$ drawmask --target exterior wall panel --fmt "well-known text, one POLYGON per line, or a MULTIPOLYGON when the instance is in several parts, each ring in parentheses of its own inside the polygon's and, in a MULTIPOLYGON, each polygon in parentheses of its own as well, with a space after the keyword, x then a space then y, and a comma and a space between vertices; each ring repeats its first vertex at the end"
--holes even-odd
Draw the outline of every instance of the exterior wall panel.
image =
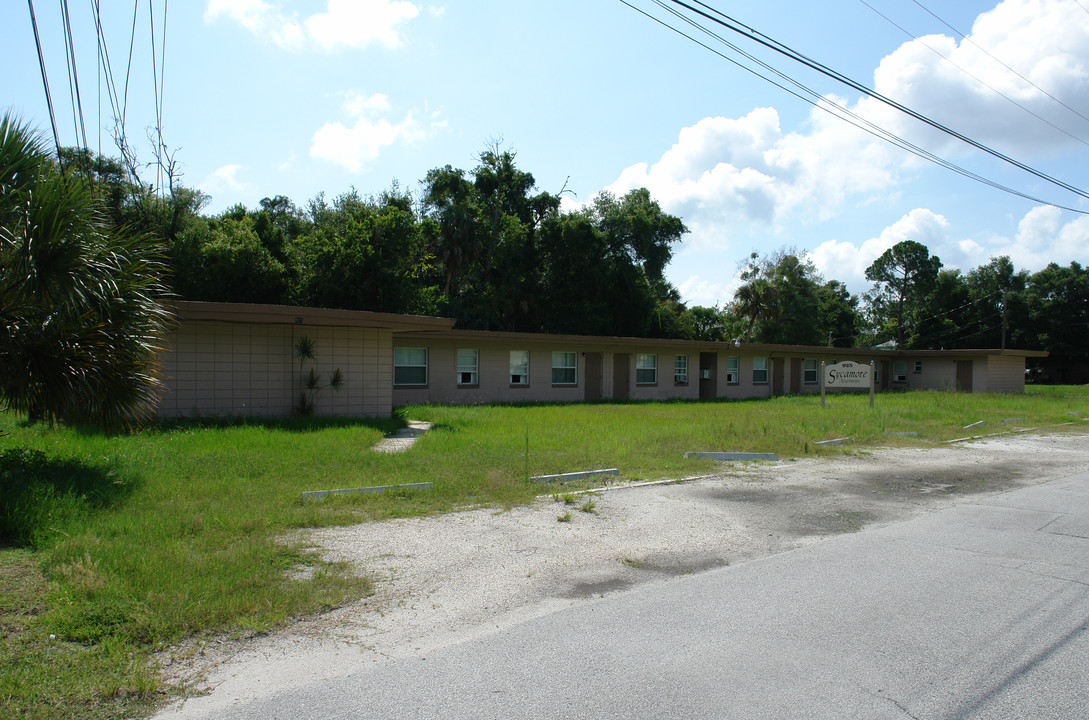
POLYGON ((1025 358, 1043 356, 1042 352, 982 350, 900 352, 885 350, 855 350, 666 340, 454 331, 449 320, 360 312, 238 304, 182 303, 183 317, 159 362, 166 389, 158 410, 161 417, 204 415, 283 416, 291 414, 302 388, 301 375, 312 366, 324 385, 338 367, 344 380, 339 392, 326 387, 313 395, 317 415, 389 417, 394 406, 412 403, 579 402, 586 398, 587 353, 600 358, 601 398, 629 397, 634 400, 699 399, 701 355, 712 365, 712 386, 716 399, 768 398, 777 387, 786 393, 818 393, 820 385, 803 381, 804 359, 875 362, 881 367, 881 385, 889 385, 894 361, 907 362, 907 382, 893 386, 933 390, 956 390, 957 367, 972 363, 972 391, 1023 392, 1025 358), (420 386, 394 386, 394 346, 427 349, 427 384, 420 386), (552 383, 552 352, 576 354, 575 384, 552 383), (457 349, 478 350, 477 383, 471 386, 458 385, 457 349), (510 351, 529 351, 529 383, 525 387, 510 384, 510 351), (296 359, 293 345, 303 333, 315 339, 314 361, 296 359), (656 381, 640 383, 639 355, 656 355, 656 381), (686 355, 688 383, 674 381, 674 358, 686 355), (767 380, 754 380, 755 359, 766 358, 767 380), (739 358, 736 383, 726 382, 730 357, 739 358), (914 372, 916 360, 921 363, 921 372, 914 372))
POLYGON ((229 416, 277 417, 291 415, 302 390, 302 375, 312 366, 324 387, 313 394, 315 415, 389 417, 392 409, 392 369, 382 366, 381 358, 391 358, 392 331, 379 329, 198 321, 181 323, 170 342, 162 363, 166 391, 157 409, 160 417, 229 416), (295 357, 295 341, 304 333, 315 341, 314 361, 301 361, 295 357), (332 374, 339 367, 344 380, 338 391, 328 386, 332 374))

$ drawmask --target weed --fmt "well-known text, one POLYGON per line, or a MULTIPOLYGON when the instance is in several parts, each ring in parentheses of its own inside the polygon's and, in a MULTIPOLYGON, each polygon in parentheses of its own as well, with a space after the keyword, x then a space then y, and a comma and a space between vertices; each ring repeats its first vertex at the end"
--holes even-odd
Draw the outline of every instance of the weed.
POLYGON ((596 501, 592 499, 589 499, 581 505, 579 509, 583 512, 588 513, 596 513, 596 501))
MULTIPOLYGON (((1024 425, 1043 428, 1071 420, 1067 413, 1089 411, 1089 388, 1032 386, 1022 395, 921 392, 881 395, 873 409, 864 394, 836 396, 823 411, 814 396, 738 401, 502 406, 409 406, 398 415, 431 422, 440 429, 409 453, 388 456, 367 450, 400 422, 321 417, 262 420, 235 418, 171 421, 138 433, 111 436, 79 429, 27 424, 19 413, 0 411, 0 541, 17 547, 0 550, 0 717, 142 717, 153 713, 154 675, 144 675, 152 649, 218 633, 258 633, 365 595, 371 586, 346 566, 324 563, 309 549, 283 541, 298 530, 436 513, 469 506, 507 509, 534 501, 541 486, 526 482, 526 436, 533 436, 533 462, 542 467, 572 470, 608 466, 621 468, 626 480, 677 478, 721 469, 714 461, 683 459, 685 450, 728 449, 796 456, 808 443, 810 453, 841 452, 812 447, 814 439, 849 435, 858 448, 889 443, 886 427, 921 433, 893 440, 898 445, 932 446, 959 435, 963 416, 985 420, 990 427, 1009 417, 1024 418, 1024 425), (348 496, 321 503, 296 502, 301 491, 372 484, 395 485, 416 482, 423 477, 434 480, 433 492, 348 496), (292 568, 312 567, 310 579, 292 577, 292 568)), ((588 483, 551 496, 565 505, 556 521, 570 522, 588 483)), ((644 567, 642 559, 622 558, 630 568, 644 567)), ((859 526, 865 518, 844 517, 842 523, 859 526)))

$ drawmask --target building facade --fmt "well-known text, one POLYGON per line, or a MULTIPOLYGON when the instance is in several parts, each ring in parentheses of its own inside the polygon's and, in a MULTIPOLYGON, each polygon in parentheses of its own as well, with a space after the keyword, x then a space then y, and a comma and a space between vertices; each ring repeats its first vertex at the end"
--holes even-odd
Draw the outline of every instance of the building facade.
POLYGON ((820 392, 821 364, 848 360, 875 365, 877 390, 926 389, 974 392, 1023 392, 1026 357, 1040 357, 1046 353, 1010 350, 905 351, 882 349, 860 349, 454 330, 450 319, 378 313, 248 304, 179 302, 179 324, 161 364, 166 390, 159 408, 159 417, 198 416, 287 416, 303 408, 320 415, 389 417, 397 406, 420 403, 586 402, 600 400, 739 399, 820 392))

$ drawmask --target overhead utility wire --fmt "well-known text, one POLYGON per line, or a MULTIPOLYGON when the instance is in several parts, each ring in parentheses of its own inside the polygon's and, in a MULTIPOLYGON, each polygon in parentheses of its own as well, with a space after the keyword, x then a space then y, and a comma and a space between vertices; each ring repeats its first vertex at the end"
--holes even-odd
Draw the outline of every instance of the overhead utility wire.
POLYGON ((817 100, 808 98, 728 56, 675 27, 624 0, 619 0, 622 4, 740 68, 779 88, 785 92, 872 135, 919 157, 966 177, 996 189, 1031 201, 1076 213, 1087 214, 1084 211, 1051 202, 1022 192, 998 183, 946 160, 887 131, 845 107, 825 102, 823 96, 736 46, 675 10, 666 6, 661 0, 654 1, 663 9, 773 73, 817 100))
POLYGON ((1046 201, 1007 187, 946 160, 884 129, 846 107, 826 102, 821 94, 759 59, 665 4, 664 0, 652 0, 661 8, 686 23, 725 45, 739 54, 796 87, 813 99, 806 98, 752 69, 728 57, 681 31, 645 13, 641 13, 715 54, 809 104, 853 125, 863 131, 920 157, 968 178, 1002 191, 1040 203, 1051 204, 1046 201))
MULTIPOLYGON (((1048 97, 1088 122, 1088 117, 1042 88, 1027 77, 1008 65, 976 42, 969 36, 963 33, 925 6, 918 0, 912 0, 915 4, 961 38, 994 60, 1048 97)), ((1077 2, 1088 13, 1089 9, 1077 2)))
POLYGON ((682 0, 670 0, 675 4, 745 37, 835 80, 867 96, 877 100, 917 120, 1037 177, 1089 200, 1089 192, 1046 174, 991 148, 889 98, 846 76, 741 23, 724 13, 707 5, 699 0, 693 0, 707 11, 702 10, 682 0))
POLYGON ((83 140, 83 147, 87 148, 87 138, 80 92, 73 37, 67 0, 61 0, 62 23, 65 40, 65 48, 67 67, 69 75, 69 85, 73 103, 73 118, 77 141, 81 135, 83 140), (78 125, 75 123, 78 114, 78 125))
POLYGON ((107 92, 115 124, 121 121, 121 109, 120 98, 118 94, 104 31, 102 26, 100 0, 95 0, 93 8, 99 47, 102 60, 101 75, 105 75, 107 92))
POLYGON ((161 56, 159 68, 159 83, 157 105, 157 128, 160 147, 164 146, 162 135, 162 119, 164 107, 165 67, 168 11, 168 0, 163 0, 161 56))
POLYGON ((54 108, 52 101, 43 53, 34 10, 33 0, 28 0, 29 9, 39 61, 50 120, 58 156, 58 163, 60 163, 60 150, 59 135, 56 123, 54 108))
POLYGON ((127 115, 127 98, 132 66, 133 52, 134 47, 139 4, 139 0, 135 0, 132 28, 130 40, 129 57, 126 71, 124 91, 121 119, 122 131, 124 130, 124 126, 127 115))
POLYGON ((805 98, 754 70, 726 56, 683 32, 640 10, 639 12, 726 60, 796 97, 874 136, 915 155, 963 176, 1004 192, 1036 202, 1077 213, 1084 213, 1084 211, 1047 201, 1006 186, 946 160, 890 132, 843 106, 826 102, 822 95, 730 42, 676 10, 667 6, 664 0, 653 0, 659 7, 779 77, 784 81, 793 85, 816 100, 805 98))
POLYGON ((948 63, 1018 108, 1049 126, 1055 130, 1088 147, 1089 142, 1056 125, 988 83, 951 59, 883 13, 865 0, 857 0, 862 4, 886 21, 948 63))
MULTIPOLYGON (((156 127, 157 131, 155 156, 161 159, 162 145, 162 128, 161 99, 159 87, 158 61, 156 56, 155 43, 154 9, 153 0, 148 0, 148 4, 153 84, 153 97, 155 105, 156 127)), ((161 161, 156 164, 156 185, 160 194, 162 194, 163 166, 161 161)))

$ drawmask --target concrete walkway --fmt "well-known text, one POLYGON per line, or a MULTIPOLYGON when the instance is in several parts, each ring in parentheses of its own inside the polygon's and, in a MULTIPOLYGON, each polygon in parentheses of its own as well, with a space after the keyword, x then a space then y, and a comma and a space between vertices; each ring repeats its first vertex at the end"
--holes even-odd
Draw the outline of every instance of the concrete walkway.
POLYGON ((408 426, 399 430, 393 435, 382 440, 373 447, 371 451, 383 453, 395 453, 407 451, 423 433, 432 428, 432 423, 421 421, 408 420, 408 426))
POLYGON ((218 718, 675 718, 926 719, 1082 718, 1089 705, 1089 479, 1088 473, 962 504, 902 523, 848 535, 740 565, 639 587, 427 653, 366 666, 334 680, 314 682, 232 707, 218 718))

